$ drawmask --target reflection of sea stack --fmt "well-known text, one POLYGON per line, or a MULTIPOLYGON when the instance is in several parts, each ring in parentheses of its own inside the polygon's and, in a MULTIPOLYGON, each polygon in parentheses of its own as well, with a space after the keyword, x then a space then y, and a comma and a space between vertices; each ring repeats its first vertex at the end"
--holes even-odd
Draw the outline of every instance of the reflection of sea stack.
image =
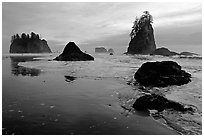
POLYGON ((140 17, 139 20, 137 17, 134 23, 134 25, 132 30, 130 34, 131 38, 128 49, 127 48, 127 53, 130 54, 149 54, 155 50, 156 48, 156 46, 154 36, 154 32, 153 28, 151 24, 153 21, 152 17, 149 13, 148 11, 144 11, 145 14, 140 17))
POLYGON ((29 34, 22 33, 21 37, 17 34, 12 36, 10 48, 10 53, 51 53, 51 51, 49 47, 48 46, 47 41, 43 39, 41 40, 39 37, 39 35, 32 32, 30 37, 29 34))
POLYGON ((69 42, 65 47, 63 53, 59 55, 59 56, 54 59, 54 60, 61 61, 84 61, 93 60, 95 59, 91 56, 81 51, 77 45, 73 42, 69 42))

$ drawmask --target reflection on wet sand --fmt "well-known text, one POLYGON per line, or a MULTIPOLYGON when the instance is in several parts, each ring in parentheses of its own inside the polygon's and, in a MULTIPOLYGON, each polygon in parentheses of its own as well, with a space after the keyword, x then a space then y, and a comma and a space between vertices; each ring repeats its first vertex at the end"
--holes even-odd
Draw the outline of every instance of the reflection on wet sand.
POLYGON ((37 57, 35 56, 12 56, 10 57, 11 61, 11 73, 15 75, 16 76, 20 75, 25 76, 31 76, 31 77, 35 76, 39 76, 39 75, 41 72, 41 70, 34 68, 28 68, 23 66, 17 65, 20 63, 18 62, 34 61, 34 57, 37 57))

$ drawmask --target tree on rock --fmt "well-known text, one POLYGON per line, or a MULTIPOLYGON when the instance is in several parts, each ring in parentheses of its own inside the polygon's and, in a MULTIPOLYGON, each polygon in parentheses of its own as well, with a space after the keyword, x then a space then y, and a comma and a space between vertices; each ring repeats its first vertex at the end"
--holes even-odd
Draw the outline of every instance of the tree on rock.
POLYGON ((142 15, 138 19, 137 15, 136 18, 133 24, 132 31, 131 29, 130 36, 131 38, 128 49, 127 50, 127 54, 149 54, 153 52, 156 48, 156 46, 154 36, 154 31, 152 26, 153 20, 153 18, 148 11, 144 11, 142 15))
POLYGON ((153 23, 153 19, 152 15, 149 14, 149 11, 145 11, 142 13, 144 13, 139 19, 136 15, 136 18, 134 22, 132 23, 134 23, 132 28, 133 28, 130 34, 131 39, 134 38, 141 28, 146 24, 148 24, 153 23))

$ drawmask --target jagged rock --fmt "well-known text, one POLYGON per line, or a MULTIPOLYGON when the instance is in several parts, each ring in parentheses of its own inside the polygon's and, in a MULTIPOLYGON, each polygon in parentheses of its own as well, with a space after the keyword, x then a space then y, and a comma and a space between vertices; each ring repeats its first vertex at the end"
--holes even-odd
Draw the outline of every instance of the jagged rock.
POLYGON ((163 48, 159 48, 154 51, 151 53, 149 54, 152 55, 158 55, 167 56, 171 56, 180 55, 178 53, 170 51, 169 49, 162 47, 163 48))
POLYGON ((54 60, 61 61, 85 61, 94 60, 94 58, 88 54, 82 52, 77 45, 73 42, 69 42, 65 47, 63 53, 59 55, 59 56, 54 59, 54 60))
POLYGON ((154 36, 154 31, 152 25, 150 23, 146 23, 138 32, 134 38, 132 38, 129 44, 129 46, 127 50, 127 54, 149 54, 155 50, 156 48, 156 46, 154 36))
POLYGON ((144 86, 149 87, 164 87, 172 85, 181 85, 186 84, 191 81, 191 74, 188 73, 183 70, 181 70, 181 66, 176 63, 177 62, 169 61, 163 61, 161 62, 147 62, 142 65, 137 71, 134 76, 137 82, 144 86))
POLYGON ((10 48, 9 52, 12 53, 51 53, 51 51, 48 45, 46 40, 42 39, 42 40, 40 39, 38 33, 36 36, 36 34, 32 32, 30 37, 28 33, 27 36, 24 32, 20 38, 18 34, 13 36, 12 37, 10 48))
POLYGON ((95 47, 95 52, 98 53, 106 53, 108 51, 103 47, 97 47, 96 49, 95 47))
POLYGON ((150 95, 145 95, 137 99, 133 105, 133 109, 134 108, 137 110, 158 110, 160 112, 166 109, 172 109, 183 112, 186 111, 190 111, 194 110, 190 107, 191 108, 186 108, 181 104, 180 103, 169 100, 166 98, 162 96, 154 94, 150 95))

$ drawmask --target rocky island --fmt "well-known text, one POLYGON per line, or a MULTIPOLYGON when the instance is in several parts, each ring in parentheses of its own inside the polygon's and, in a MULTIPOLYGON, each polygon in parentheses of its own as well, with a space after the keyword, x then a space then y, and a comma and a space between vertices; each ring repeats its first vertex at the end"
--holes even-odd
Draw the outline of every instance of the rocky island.
POLYGON ((155 50, 156 48, 156 46, 154 36, 154 31, 152 26, 153 20, 152 16, 150 15, 148 11, 144 11, 142 16, 139 18, 136 17, 136 20, 134 22, 134 26, 133 24, 132 30, 130 34, 131 39, 129 45, 128 49, 127 50, 127 54, 149 54, 155 50))
POLYGON ((27 35, 24 33, 21 34, 21 38, 19 35, 20 34, 13 35, 11 38, 11 43, 9 52, 12 53, 51 53, 51 50, 48 45, 46 40, 45 39, 41 39, 39 36, 39 34, 35 34, 34 32, 31 32, 31 35, 27 34, 27 35))
POLYGON ((85 61, 94 60, 94 56, 93 58, 92 56, 81 51, 79 47, 73 42, 69 42, 65 47, 62 53, 53 60, 62 61, 85 61))
POLYGON ((183 52, 179 53, 172 51, 169 50, 169 49, 162 47, 163 48, 158 48, 154 51, 151 53, 150 54, 150 55, 154 55, 169 56, 173 56, 177 55, 182 56, 198 56, 198 54, 189 52, 183 52))

